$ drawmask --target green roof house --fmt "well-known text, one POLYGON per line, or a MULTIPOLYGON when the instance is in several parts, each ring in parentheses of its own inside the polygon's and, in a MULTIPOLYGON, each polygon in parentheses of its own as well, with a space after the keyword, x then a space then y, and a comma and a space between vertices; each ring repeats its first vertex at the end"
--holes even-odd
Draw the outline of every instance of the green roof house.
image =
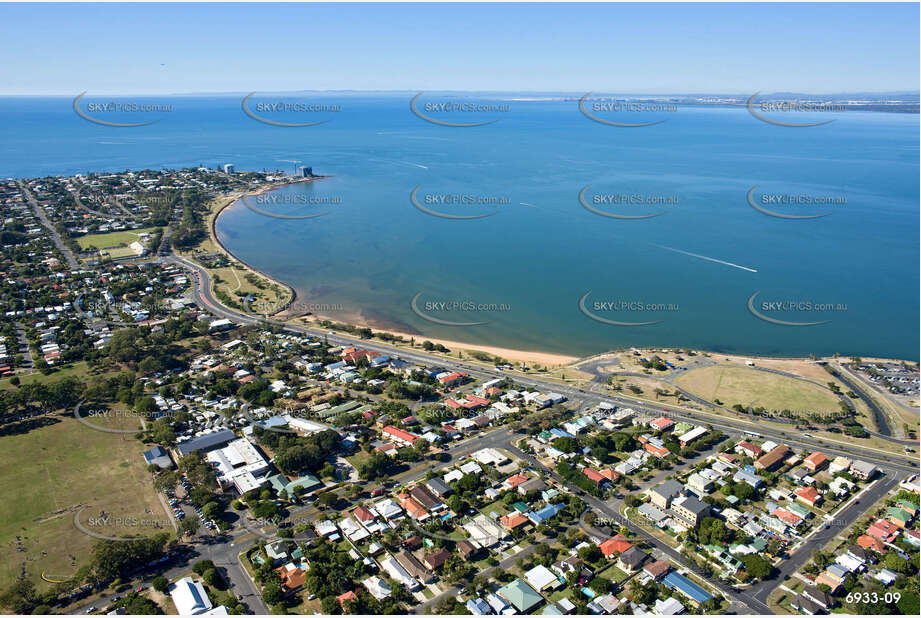
POLYGON ((535 606, 542 602, 543 598, 531 586, 519 578, 497 590, 497 595, 506 600, 516 609, 518 613, 526 613, 535 606))

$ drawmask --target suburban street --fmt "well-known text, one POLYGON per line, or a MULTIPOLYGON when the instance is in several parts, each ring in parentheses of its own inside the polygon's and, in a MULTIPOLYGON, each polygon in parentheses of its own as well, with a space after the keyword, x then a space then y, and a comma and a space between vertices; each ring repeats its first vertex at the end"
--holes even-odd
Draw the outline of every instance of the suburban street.
MULTIPOLYGON (((542 390, 559 392, 580 407, 596 405, 602 401, 629 407, 642 414, 661 415, 666 414, 673 419, 708 424, 738 438, 748 432, 801 448, 820 448, 829 456, 844 455, 860 458, 878 465, 885 475, 857 502, 852 503, 838 517, 838 521, 852 522, 903 478, 917 470, 905 457, 877 449, 828 440, 816 440, 741 419, 724 418, 719 415, 658 404, 621 395, 604 394, 541 379, 535 376, 515 374, 426 353, 298 325, 279 324, 285 331, 323 337, 335 345, 353 345, 429 366, 441 366, 464 372, 476 379, 511 378, 518 384, 542 390)), ((652 536, 620 514, 621 500, 613 499, 605 502, 568 485, 552 470, 547 470, 532 456, 518 449, 514 442, 521 436, 505 427, 448 446, 445 450, 453 456, 488 447, 505 449, 576 493, 599 514, 626 527, 634 537, 646 541, 656 554, 668 558, 688 570, 695 570, 677 550, 652 536)), ((730 599, 732 613, 768 614, 772 612, 766 602, 771 591, 807 561, 815 550, 829 541, 838 532, 838 525, 814 534, 788 559, 782 562, 775 577, 747 588, 736 588, 708 578, 708 583, 730 599)), ((244 591, 243 600, 256 612, 268 612, 251 581, 238 563, 237 554, 257 540, 253 539, 235 546, 232 534, 228 540, 213 539, 196 546, 203 558, 209 558, 224 569, 235 590, 244 591)), ((210 277, 204 268, 182 257, 171 255, 162 259, 193 271, 193 298, 201 307, 215 315, 248 325, 261 325, 265 320, 236 312, 221 305, 212 295, 210 277)), ((403 484, 420 478, 431 469, 437 469, 452 464, 441 463, 395 476, 403 484)), ((454 590, 449 589, 423 606, 429 606, 454 590)), ((519 554, 503 561, 518 559, 519 554)))
POLYGON ((80 270, 79 264, 70 250, 64 243, 59 234, 50 221, 41 206, 23 182, 20 180, 18 184, 23 194, 26 198, 35 214, 47 230, 54 244, 64 257, 68 267, 72 271, 80 270))

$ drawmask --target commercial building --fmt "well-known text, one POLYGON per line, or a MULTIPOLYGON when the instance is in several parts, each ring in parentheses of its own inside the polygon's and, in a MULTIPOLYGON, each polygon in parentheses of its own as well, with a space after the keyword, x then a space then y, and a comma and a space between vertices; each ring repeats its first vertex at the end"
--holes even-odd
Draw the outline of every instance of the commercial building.
POLYGON ((263 485, 267 480, 264 475, 269 469, 269 464, 255 446, 245 439, 236 439, 223 448, 209 452, 205 457, 215 467, 218 480, 222 486, 232 486, 242 495, 263 485))

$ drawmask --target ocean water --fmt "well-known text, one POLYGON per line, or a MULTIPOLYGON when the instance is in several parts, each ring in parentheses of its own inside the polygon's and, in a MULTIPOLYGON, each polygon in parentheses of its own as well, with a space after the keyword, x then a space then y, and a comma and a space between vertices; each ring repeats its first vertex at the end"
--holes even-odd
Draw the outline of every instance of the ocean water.
POLYGON ((341 106, 339 111, 261 115, 287 122, 329 120, 311 127, 274 127, 245 116, 238 97, 187 97, 166 99, 173 111, 106 120, 161 119, 155 125, 133 128, 99 126, 74 115, 70 98, 0 98, 0 177, 233 163, 237 169, 286 169, 303 164, 332 177, 286 188, 249 203, 261 210, 286 216, 324 215, 302 220, 269 217, 239 203, 223 213, 216 227, 222 242, 241 260, 297 288, 301 303, 316 303, 331 318, 352 319, 426 336, 507 347, 583 355, 626 346, 691 347, 723 352, 789 356, 837 353, 917 359, 919 332, 919 116, 859 112, 780 115, 785 122, 835 121, 822 127, 794 128, 762 123, 741 108, 681 107, 676 111, 604 115, 621 122, 667 121, 651 127, 624 128, 595 123, 579 112, 577 101, 481 101, 509 106, 507 111, 428 113, 433 118, 454 122, 497 121, 484 126, 464 128, 431 124, 411 113, 408 96, 329 96, 312 101, 341 106), (756 185, 755 203, 774 212, 831 215, 796 221, 764 215, 747 203, 746 195, 756 185), (760 200, 761 195, 833 198, 831 205, 795 205, 760 200), (597 211, 621 215, 663 214, 645 219, 616 219, 589 211, 578 198, 585 186, 585 202, 597 211), (422 209, 452 215, 491 215, 475 219, 446 219, 425 212, 410 201, 413 190, 422 209), (747 306, 754 293, 753 308, 773 320, 817 325, 794 327, 757 318, 747 306), (621 196, 654 204, 610 204, 595 196, 621 196), (439 203, 446 197, 489 202, 485 205, 439 203), (590 318, 586 311, 604 320, 648 325, 615 325, 590 318))

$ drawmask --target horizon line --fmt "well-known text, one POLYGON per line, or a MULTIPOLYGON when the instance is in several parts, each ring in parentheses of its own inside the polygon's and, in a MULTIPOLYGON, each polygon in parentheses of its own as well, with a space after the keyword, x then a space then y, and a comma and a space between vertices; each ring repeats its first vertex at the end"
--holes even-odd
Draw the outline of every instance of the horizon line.
MULTIPOLYGON (((729 96, 748 97, 758 90, 733 92, 725 91, 663 91, 623 90, 619 91, 601 90, 507 90, 485 89, 408 89, 404 88, 384 90, 378 89, 341 89, 262 90, 235 90, 172 92, 110 92, 86 93, 92 96, 243 96, 252 92, 268 95, 306 93, 329 94, 409 94, 422 92, 441 94, 505 94, 509 95, 582 96, 588 91, 593 95, 648 96, 729 96)), ((809 92, 792 90, 760 91, 760 97, 784 95, 833 96, 852 95, 914 95, 921 96, 921 90, 891 90, 865 90, 855 89, 830 92, 809 92)), ((0 93, 0 97, 74 97, 80 93, 61 93, 0 93)))

